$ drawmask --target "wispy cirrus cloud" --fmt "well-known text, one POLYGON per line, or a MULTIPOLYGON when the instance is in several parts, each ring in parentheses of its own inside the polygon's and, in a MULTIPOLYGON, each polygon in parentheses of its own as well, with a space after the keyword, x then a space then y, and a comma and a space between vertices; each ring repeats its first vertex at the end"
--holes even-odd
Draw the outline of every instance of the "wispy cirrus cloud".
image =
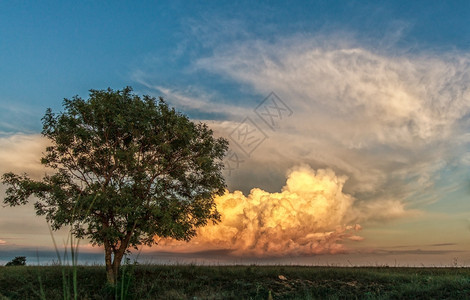
POLYGON ((143 75, 134 74, 134 79, 148 89, 154 95, 162 96, 166 100, 171 102, 171 104, 188 113, 194 112, 208 114, 215 116, 219 116, 218 119, 222 117, 225 119, 233 119, 247 114, 251 112, 251 108, 236 106, 219 101, 217 105, 214 104, 220 96, 216 96, 215 93, 209 93, 199 88, 192 87, 182 90, 178 88, 164 86, 152 84, 150 80, 143 78, 143 75))
POLYGON ((40 126, 40 118, 37 118, 37 112, 41 109, 39 105, 30 105, 28 106, 23 104, 19 101, 13 101, 7 98, 6 99, 0 95, 0 137, 7 137, 13 134, 20 132, 27 133, 31 134, 37 131, 40 126))

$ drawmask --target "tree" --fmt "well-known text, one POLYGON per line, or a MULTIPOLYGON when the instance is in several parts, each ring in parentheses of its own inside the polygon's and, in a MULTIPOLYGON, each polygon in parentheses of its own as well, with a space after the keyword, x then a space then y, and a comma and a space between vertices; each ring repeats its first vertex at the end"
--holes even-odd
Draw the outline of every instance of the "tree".
POLYGON ((25 266, 26 264, 26 257, 24 256, 17 256, 5 265, 6 266, 25 266))
POLYGON ((203 123, 195 123, 166 104, 161 97, 158 102, 154 97, 134 95, 130 86, 121 90, 90 90, 89 99, 85 100, 77 96, 63 101, 64 111, 57 114, 48 109, 42 119, 43 127, 42 134, 52 142, 43 155, 41 163, 55 171, 38 182, 25 175, 4 173, 2 182, 8 186, 4 203, 13 206, 26 204, 31 195, 36 197, 35 210, 38 215, 44 215, 54 230, 70 225, 72 235, 78 238, 88 238, 93 245, 104 246, 107 277, 109 284, 115 284, 122 258, 129 248, 154 244, 156 236, 189 241, 196 233, 196 228, 206 225, 208 221, 217 222, 221 218, 215 206, 214 197, 224 193, 225 181, 221 174, 223 167, 222 160, 229 146, 226 139, 213 137, 213 132, 203 123))

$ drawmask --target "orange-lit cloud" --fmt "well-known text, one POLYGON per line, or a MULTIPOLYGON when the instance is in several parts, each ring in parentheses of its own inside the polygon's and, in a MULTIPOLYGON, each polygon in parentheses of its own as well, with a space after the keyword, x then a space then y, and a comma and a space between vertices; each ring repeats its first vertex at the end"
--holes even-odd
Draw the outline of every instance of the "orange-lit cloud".
POLYGON ((344 223, 350 216, 355 199, 350 195, 343 193, 342 189, 347 177, 338 176, 330 169, 322 169, 315 171, 306 165, 291 170, 288 176, 286 184, 280 193, 270 193, 257 188, 252 189, 250 194, 246 196, 239 191, 226 194, 216 199, 217 206, 222 216, 222 222, 216 225, 209 225, 198 230, 198 235, 190 243, 180 242, 169 239, 163 239, 159 241, 158 249, 173 251, 189 251, 213 249, 231 249, 235 255, 245 255, 266 256, 331 253, 340 253, 346 251, 345 246, 341 243, 346 240, 361 241, 361 237, 354 234, 362 228, 359 224, 352 225, 344 223))

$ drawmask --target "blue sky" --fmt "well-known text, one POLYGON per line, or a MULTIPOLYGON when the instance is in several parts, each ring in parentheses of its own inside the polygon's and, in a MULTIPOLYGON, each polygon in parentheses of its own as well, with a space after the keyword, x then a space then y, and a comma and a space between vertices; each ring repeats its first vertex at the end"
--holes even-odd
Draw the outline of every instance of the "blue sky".
MULTIPOLYGON (((44 172, 34 159, 45 144, 38 135, 41 130, 41 118, 47 107, 60 111, 62 99, 78 95, 86 97, 89 89, 122 88, 130 84, 136 93, 165 97, 169 103, 196 120, 207 122, 218 135, 230 138, 247 116, 268 137, 249 156, 231 142, 231 149, 245 161, 226 177, 230 192, 242 190, 246 203, 256 202, 258 196, 249 192, 254 187, 272 194, 268 199, 275 199, 278 192, 289 190, 288 180, 298 180, 296 169, 315 182, 329 179, 341 193, 329 200, 332 206, 348 207, 345 211, 328 219, 322 228, 312 227, 310 233, 326 234, 338 226, 361 224, 363 230, 347 235, 339 234, 335 243, 345 243, 345 249, 354 249, 355 255, 384 253, 377 250, 397 246, 407 246, 409 251, 436 247, 428 245, 446 244, 446 251, 457 251, 466 260, 468 247, 469 189, 470 97, 467 87, 470 82, 470 25, 470 3, 466 1, 368 1, 257 1, 220 1, 206 2, 160 1, 70 2, 66 1, 26 2, 0 2, 0 133, 2 172, 13 170, 38 175, 44 172), (275 130, 266 125, 254 110, 273 91, 293 113, 283 119, 275 130), (333 171, 319 176, 321 169, 333 171)), ((28 234, 41 220, 21 225, 29 230, 18 229, 19 219, 33 212, 27 208, 0 209, 4 221, 0 226, 0 247, 47 247, 47 243, 28 234)), ((201 249, 206 249, 211 241, 200 239, 201 249)), ((439 259, 444 260, 456 253, 445 251, 439 259)), ((227 245, 245 250, 246 244, 227 245)), ((262 214, 262 207, 253 207, 255 213, 262 214)), ((39 232, 48 238, 47 226, 39 232)), ((301 192, 290 185, 292 194, 301 192)), ((175 247, 176 251, 184 251, 184 246, 175 247)), ((289 239, 289 233, 278 238, 289 239)))
MULTIPOLYGON (((392 1, 381 3, 358 1, 315 1, 306 3, 298 2, 269 1, 262 3, 222 1, 201 3, 146 1, 135 3, 127 1, 105 2, 83 2, 79 4, 66 1, 27 2, 6 2, 1 2, 0 36, 2 41, 0 45, 0 86, 2 101, 6 107, 2 111, 1 119, 20 126, 25 131, 37 131, 41 124, 32 120, 26 123, 12 120, 11 111, 19 106, 26 110, 34 109, 34 114, 43 112, 46 107, 60 108, 61 99, 77 94, 85 95, 90 88, 120 88, 128 84, 140 89, 133 72, 144 69, 152 72, 152 80, 171 85, 206 85, 229 96, 231 101, 239 99, 240 87, 211 75, 190 71, 193 60, 212 55, 214 45, 238 43, 251 39, 272 41, 293 35, 337 34, 343 32, 374 48, 403 52, 466 50, 470 47, 470 29, 467 25, 470 4, 465 1, 448 2, 432 1, 392 1)), ((12 132, 16 129, 2 123, 0 130, 12 132)))

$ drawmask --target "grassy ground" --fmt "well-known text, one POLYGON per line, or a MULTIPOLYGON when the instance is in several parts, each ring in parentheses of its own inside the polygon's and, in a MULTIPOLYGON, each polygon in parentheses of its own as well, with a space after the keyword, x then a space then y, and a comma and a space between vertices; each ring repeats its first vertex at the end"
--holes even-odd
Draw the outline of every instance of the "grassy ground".
MULTIPOLYGON (((77 266, 77 275, 78 299, 221 299, 269 299, 270 295, 275 299, 470 299, 470 269, 464 268, 398 268, 376 267, 352 268, 284 266, 162 266, 145 265, 141 266, 127 266, 123 277, 115 289, 106 285, 104 267, 92 266, 77 266)), ((64 288, 73 295, 72 270, 57 266, 28 266, 24 267, 0 267, 0 299, 64 299, 64 288), (63 281, 63 270, 67 279, 63 281)))

